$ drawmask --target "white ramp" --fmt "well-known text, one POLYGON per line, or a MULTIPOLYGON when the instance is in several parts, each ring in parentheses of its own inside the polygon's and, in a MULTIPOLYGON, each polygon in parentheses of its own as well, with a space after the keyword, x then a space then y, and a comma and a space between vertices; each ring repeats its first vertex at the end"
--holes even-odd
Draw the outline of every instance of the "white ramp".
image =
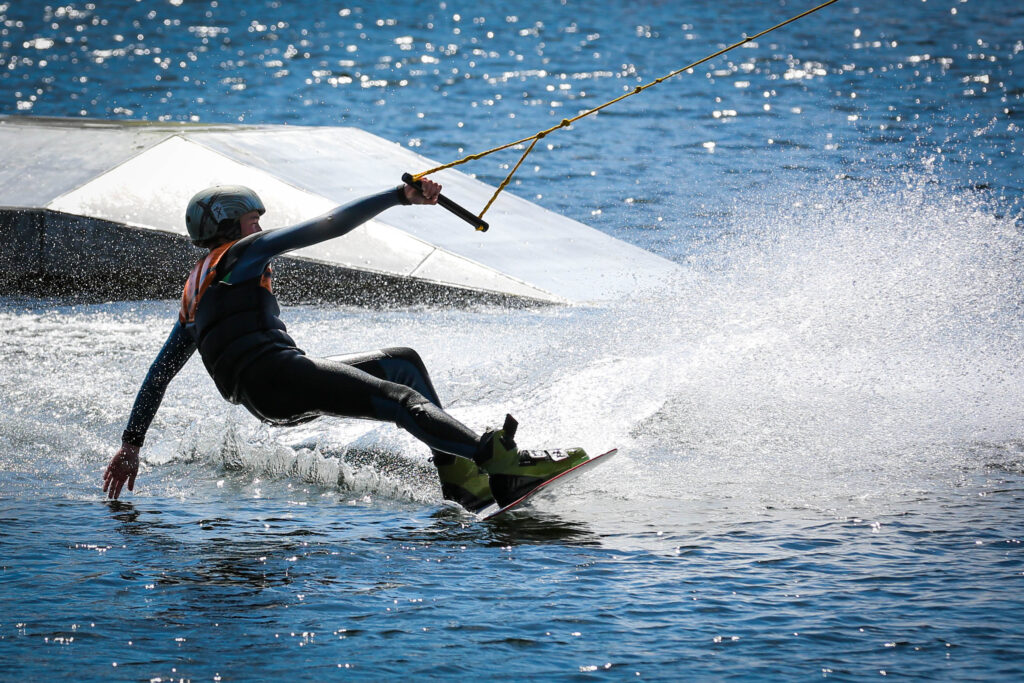
MULTIPOLYGON (((398 185, 403 172, 418 172, 437 164, 392 142, 355 128, 141 124, 18 117, 0 118, 0 145, 9 152, 0 176, 0 211, 37 210, 184 237, 184 208, 194 192, 214 184, 248 184, 261 196, 268 210, 262 222, 265 228, 280 227, 324 213, 336 205, 398 185)), ((440 207, 396 207, 340 239, 295 252, 294 257, 326 267, 421 285, 553 303, 611 300, 658 281, 677 268, 673 263, 505 192, 486 214, 492 230, 482 234, 440 207)), ((470 207, 483 206, 494 189, 454 169, 432 176, 444 185, 444 194, 470 207)))

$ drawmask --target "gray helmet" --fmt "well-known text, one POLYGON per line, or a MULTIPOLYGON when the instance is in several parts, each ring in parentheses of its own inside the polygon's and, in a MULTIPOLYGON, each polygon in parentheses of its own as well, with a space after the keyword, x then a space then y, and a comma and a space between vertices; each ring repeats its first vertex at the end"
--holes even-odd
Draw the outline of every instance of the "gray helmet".
POLYGON ((194 245, 204 247, 216 242, 225 237, 232 237, 231 233, 238 230, 237 220, 243 215, 252 211, 259 211, 260 215, 265 214, 265 207, 256 193, 249 188, 237 185, 221 185, 208 188, 197 193, 189 202, 186 212, 186 227, 194 245))

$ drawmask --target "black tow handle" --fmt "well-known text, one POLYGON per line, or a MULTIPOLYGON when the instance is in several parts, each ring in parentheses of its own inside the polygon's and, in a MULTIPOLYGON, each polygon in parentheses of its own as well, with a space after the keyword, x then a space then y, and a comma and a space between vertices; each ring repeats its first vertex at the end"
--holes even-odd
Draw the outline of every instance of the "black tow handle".
MULTIPOLYGON (((460 218, 474 226, 477 231, 486 232, 489 228, 489 224, 484 220, 450 199, 443 194, 438 195, 438 204, 460 218)), ((419 180, 417 180, 409 173, 402 174, 402 181, 422 191, 422 186, 419 180)))

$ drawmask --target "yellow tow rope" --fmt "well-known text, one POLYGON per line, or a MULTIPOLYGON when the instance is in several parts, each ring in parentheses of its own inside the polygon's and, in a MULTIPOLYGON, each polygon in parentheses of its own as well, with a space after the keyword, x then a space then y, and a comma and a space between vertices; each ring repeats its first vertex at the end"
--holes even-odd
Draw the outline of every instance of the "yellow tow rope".
POLYGON ((828 1, 765 30, 741 40, 701 59, 641 86, 637 86, 628 92, 605 103, 583 112, 572 118, 563 119, 558 124, 527 137, 429 169, 414 175, 406 174, 403 179, 410 179, 414 183, 431 174, 466 163, 515 146, 530 142, 523 154, 504 180, 498 187, 482 211, 475 217, 468 211, 446 199, 450 211, 454 206, 462 211, 458 214, 476 227, 479 231, 486 231, 488 226, 482 219, 499 195, 507 186, 526 158, 533 150, 537 142, 556 130, 567 127, 577 121, 593 114, 675 76, 692 69, 706 62, 820 10, 839 0, 828 1))

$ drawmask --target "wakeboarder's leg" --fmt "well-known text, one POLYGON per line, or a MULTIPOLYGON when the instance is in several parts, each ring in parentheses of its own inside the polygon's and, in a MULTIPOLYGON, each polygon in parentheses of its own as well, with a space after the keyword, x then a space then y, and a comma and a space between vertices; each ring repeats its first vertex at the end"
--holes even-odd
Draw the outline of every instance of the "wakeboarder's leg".
MULTIPOLYGON (((330 357, 329 360, 345 363, 380 379, 407 386, 420 394, 438 408, 443 407, 423 361, 415 350, 405 347, 393 347, 377 351, 330 357)), ((432 448, 432 461, 437 469, 444 499, 457 502, 471 511, 482 509, 493 501, 487 476, 472 459, 468 459, 432 448)))

